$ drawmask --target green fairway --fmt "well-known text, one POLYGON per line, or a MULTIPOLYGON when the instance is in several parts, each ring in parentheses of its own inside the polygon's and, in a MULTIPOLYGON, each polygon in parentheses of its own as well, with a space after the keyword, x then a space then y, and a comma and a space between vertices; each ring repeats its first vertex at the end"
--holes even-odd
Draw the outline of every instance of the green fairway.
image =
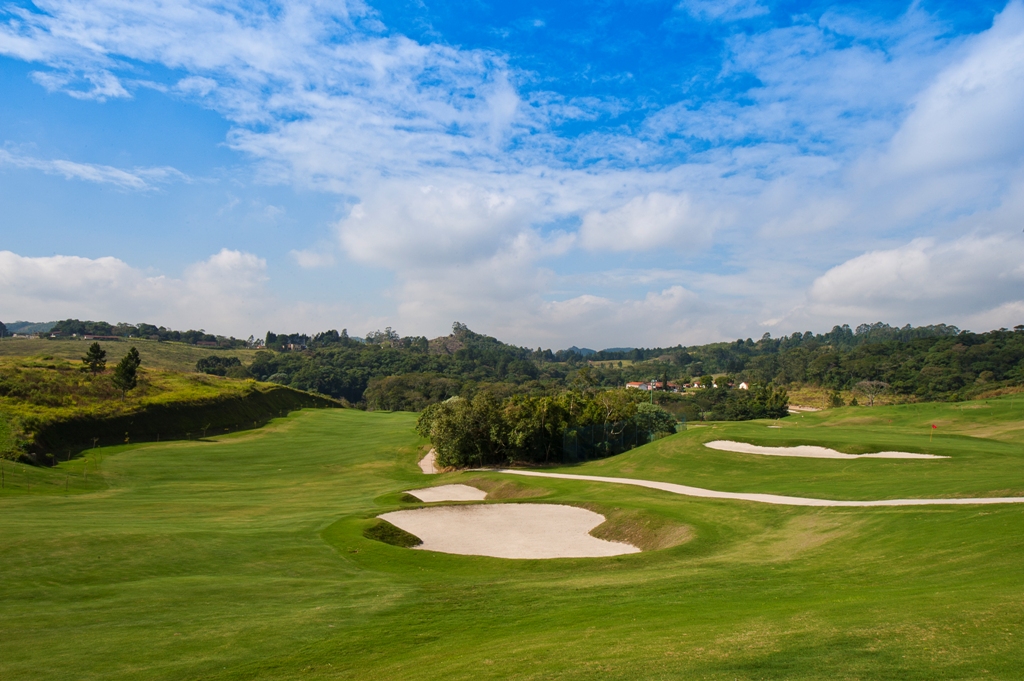
POLYGON ((552 469, 561 472, 637 478, 679 483, 729 492, 759 492, 830 499, 853 500, 936 497, 1024 496, 1024 397, 1012 396, 960 404, 921 404, 866 408, 855 407, 792 416, 778 421, 723 422, 691 426, 684 432, 622 455, 577 466, 552 469), (731 440, 769 446, 819 445, 854 454, 891 450, 941 455, 951 458, 935 460, 864 459, 838 460, 769 456, 712 450, 702 444, 712 440, 731 440))
MULTIPOLYGON (((1024 508, 1008 505, 917 508, 798 508, 682 497, 648 489, 579 481, 515 477, 521 493, 512 495, 502 474, 467 472, 426 477, 415 466, 424 444, 412 431, 416 415, 308 409, 254 431, 198 442, 175 442, 98 449, 49 470, 5 463, 5 486, 0 495, 0 679, 766 679, 943 679, 1019 678, 1024 662, 1024 508), (402 499, 407 488, 488 479, 516 501, 578 504, 622 518, 638 512, 690 527, 690 540, 672 548, 609 558, 516 561, 429 553, 387 545, 362 536, 380 512, 417 506, 402 499)), ((1002 399, 981 403, 852 408, 769 422, 715 424, 687 431, 611 459, 563 469, 567 472, 666 480, 716 489, 858 499, 916 496, 987 496, 1024 493, 1023 400, 1002 399), (714 452, 699 444, 713 438, 766 444, 820 444, 851 452, 898 449, 949 455, 945 460, 808 460, 714 452), (929 444, 930 423, 940 425, 929 444)))

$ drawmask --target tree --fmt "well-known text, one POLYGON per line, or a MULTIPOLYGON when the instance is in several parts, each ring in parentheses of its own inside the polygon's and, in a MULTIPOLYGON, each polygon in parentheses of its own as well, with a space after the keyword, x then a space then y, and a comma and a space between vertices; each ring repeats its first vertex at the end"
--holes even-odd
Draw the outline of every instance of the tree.
POLYGON ((881 381, 876 381, 867 380, 858 382, 852 390, 868 398, 869 406, 873 406, 876 397, 886 392, 890 387, 888 383, 881 381))
POLYGON ((85 356, 82 357, 83 366, 81 371, 96 374, 104 371, 106 364, 106 351, 104 351, 98 342, 94 342, 89 347, 85 356))
POLYGON ((138 352, 135 347, 131 347, 128 353, 119 361, 114 370, 114 374, 112 379, 114 386, 122 392, 122 399, 124 399, 128 391, 134 389, 137 385, 137 371, 142 362, 138 352))
POLYGON ((674 433, 676 428, 676 419, 668 412, 659 406, 647 403, 642 403, 637 405, 634 420, 638 429, 644 432, 655 433, 674 433))
POLYGON ((4 338, 7 334, 7 329, 5 325, 1 322, 0 323, 0 338, 4 338))

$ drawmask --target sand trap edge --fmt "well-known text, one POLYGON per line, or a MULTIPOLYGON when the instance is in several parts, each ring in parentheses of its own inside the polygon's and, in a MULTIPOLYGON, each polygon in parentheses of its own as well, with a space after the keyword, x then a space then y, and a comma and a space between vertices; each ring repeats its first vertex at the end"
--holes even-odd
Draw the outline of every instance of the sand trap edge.
POLYGON ((865 458, 886 459, 946 459, 951 457, 946 456, 894 451, 885 451, 858 455, 843 453, 826 447, 811 445, 801 445, 789 447, 775 447, 754 445, 747 443, 725 440, 715 440, 704 443, 704 447, 721 451, 771 456, 780 456, 808 458, 843 459, 861 459, 865 458))
POLYGON ((602 514, 572 505, 555 504, 506 503, 427 507, 381 514, 378 518, 420 539, 423 543, 412 548, 441 553, 511 559, 593 558, 641 553, 641 549, 625 542, 604 540, 589 533, 607 520, 602 514))

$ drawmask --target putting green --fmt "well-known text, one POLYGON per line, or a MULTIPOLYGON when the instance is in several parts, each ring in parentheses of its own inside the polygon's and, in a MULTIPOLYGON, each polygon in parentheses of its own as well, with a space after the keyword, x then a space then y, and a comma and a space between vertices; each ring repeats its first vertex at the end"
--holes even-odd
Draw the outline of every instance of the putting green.
MULTIPOLYGON (((203 442, 178 442, 95 450, 78 460, 47 470, 5 466, 5 487, 0 493, 0 679, 741 679, 790 678, 925 679, 1016 678, 1024 664, 1020 633, 1024 610, 1024 508, 1006 505, 946 507, 800 508, 683 497, 656 490, 595 482, 467 472, 425 477, 417 465, 423 443, 413 433, 415 415, 334 410, 300 412, 258 431, 203 442), (380 514, 418 506, 403 501, 403 492, 425 482, 470 485, 533 501, 581 506, 602 514, 623 534, 643 535, 666 522, 690 528, 690 540, 671 548, 604 558, 513 561, 398 548, 362 536, 380 514)), ((778 430, 756 422, 698 427, 612 459, 561 469, 567 473, 644 478, 721 490, 844 499, 873 499, 936 496, 1019 496, 1024 494, 1024 420, 1007 400, 987 404, 851 409, 783 419, 778 430), (843 461, 750 456, 705 450, 702 441, 732 439, 770 446, 818 444, 850 453, 893 450, 949 455, 948 461, 843 461)))

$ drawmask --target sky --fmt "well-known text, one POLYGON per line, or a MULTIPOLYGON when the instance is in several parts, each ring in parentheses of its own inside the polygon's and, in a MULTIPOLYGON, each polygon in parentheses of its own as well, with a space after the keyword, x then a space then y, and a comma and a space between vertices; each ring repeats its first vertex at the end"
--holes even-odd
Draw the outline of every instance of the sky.
POLYGON ((843 323, 950 324, 978 331, 1024 324, 1024 2, 821 2, 730 0, 510 2, 413 0, 280 2, 191 0, 16 0, 0 6, 0 320, 94 319, 193 328, 237 336, 347 328, 353 336, 390 326, 403 335, 444 336, 455 321, 508 342, 534 347, 668 346, 829 329, 843 323))

